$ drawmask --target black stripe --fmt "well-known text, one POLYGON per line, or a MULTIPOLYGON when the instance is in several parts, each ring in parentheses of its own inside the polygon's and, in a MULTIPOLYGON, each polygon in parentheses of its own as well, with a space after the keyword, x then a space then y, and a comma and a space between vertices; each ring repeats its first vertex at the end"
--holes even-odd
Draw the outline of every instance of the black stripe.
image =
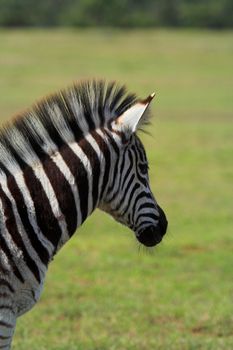
POLYGON ((127 205, 123 212, 121 214, 123 217, 125 214, 128 210, 131 204, 131 202, 136 191, 140 186, 139 183, 135 183, 134 187, 133 188, 130 193, 127 203, 127 205))
POLYGON ((139 213, 141 210, 150 208, 156 210, 156 207, 154 203, 143 203, 139 206, 138 211, 139 213))
POLYGON ((88 158, 91 165, 92 171, 92 193, 93 205, 93 209, 95 209, 97 203, 99 198, 99 188, 100 168, 100 161, 96 153, 96 152, 89 142, 84 139, 79 142, 79 146, 87 157, 88 158))
POLYGON ((21 193, 17 184, 14 177, 13 176, 9 176, 7 181, 8 187, 11 193, 15 200, 19 214, 21 219, 28 238, 29 239, 32 246, 35 250, 43 263, 43 264, 47 266, 49 261, 49 255, 48 251, 43 245, 39 239, 30 222, 27 209, 22 193, 21 193))
POLYGON ((109 174, 111 166, 111 157, 110 152, 106 143, 102 137, 96 132, 95 131, 91 133, 92 137, 94 138, 98 145, 105 159, 105 166, 103 178, 101 187, 101 191, 99 196, 100 200, 102 199, 103 195, 109 180, 109 174))
POLYGON ((143 145, 141 141, 137 135, 135 135, 136 145, 137 150, 139 153, 140 154, 139 157, 140 158, 142 162, 148 163, 148 162, 145 150, 143 145))
POLYGON ((127 170, 125 174, 123 174, 123 170, 122 169, 121 182, 120 188, 122 191, 124 187, 128 179, 128 178, 133 171, 134 174, 134 165, 133 158, 130 152, 128 152, 129 158, 129 162, 130 160, 129 164, 125 165, 125 169, 127 165, 128 166, 127 170))
POLYGON ((41 282, 40 278, 40 274, 37 266, 33 259, 32 259, 28 253, 21 236, 20 235, 17 228, 16 219, 15 219, 11 201, 8 198, 2 189, 1 184, 0 186, 0 195, 2 199, 3 208, 4 214, 6 219, 5 224, 11 237, 15 244, 19 249, 22 253, 26 264, 32 273, 39 283, 41 282))
POLYGON ((106 111, 104 110, 109 110, 110 112, 110 106, 112 101, 111 96, 114 88, 114 84, 115 83, 111 82, 106 86, 106 88, 103 104, 103 110, 106 111))
POLYGON ((152 225, 152 222, 150 221, 144 221, 141 223, 140 224, 136 229, 140 235, 141 230, 144 230, 145 228, 146 227, 152 225), (143 226, 145 227, 142 229, 139 228, 141 227, 143 226))
POLYGON ((67 146, 60 149, 60 153, 65 162, 66 163, 75 179, 78 188, 80 200, 80 208, 82 216, 82 222, 86 219, 88 212, 88 190, 89 192, 88 180, 87 171, 78 157, 73 151, 72 149, 67 146))
POLYGON ((130 94, 124 98, 115 111, 115 112, 117 116, 121 115, 134 104, 136 103, 136 96, 132 94, 130 94))
POLYGON ((80 101, 83 108, 84 119, 85 119, 89 127, 89 130, 91 130, 95 129, 95 124, 92 118, 93 113, 90 99, 89 94, 90 89, 90 85, 88 84, 87 83, 86 89, 80 90, 79 97, 78 95, 79 101, 80 101))
POLYGON ((9 310, 13 312, 14 314, 14 310, 12 306, 6 305, 0 305, 0 310, 9 310))
POLYGON ((98 108, 98 114, 100 121, 101 125, 105 124, 104 123, 104 91, 105 87, 103 81, 99 82, 95 82, 95 87, 96 97, 97 95, 96 101, 98 108))
POLYGON ((112 96, 110 105, 110 109, 112 112, 115 108, 117 104, 124 95, 125 93, 125 89, 122 85, 122 87, 115 87, 115 89, 112 96))
POLYGON ((70 236, 74 233, 77 227, 77 213, 74 196, 71 190, 70 184, 66 179, 63 174, 57 166, 52 159, 46 159, 43 163, 43 167, 47 176, 48 176, 50 182, 52 186, 59 204, 61 211, 65 218, 67 225, 68 232, 70 236))
POLYGON ((138 202, 141 198, 144 198, 144 201, 147 197, 148 199, 152 199, 152 198, 151 194, 148 193, 144 191, 143 191, 139 193, 136 198, 134 204, 132 212, 134 213, 136 208, 136 206, 138 202))
POLYGON ((38 224, 44 236, 53 244, 55 252, 58 244, 62 234, 61 229, 58 223, 56 218, 53 213, 49 200, 42 185, 35 175, 35 174, 32 168, 28 166, 23 173, 25 182, 30 193, 32 199, 34 203, 35 210, 38 224))
POLYGON ((3 170, 1 171, 7 175, 5 176, 10 176, 11 174, 9 171, 1 161, 0 162, 0 169, 3 170))
POLYGON ((139 171, 139 166, 140 162, 138 154, 138 150, 133 144, 132 148, 134 156, 136 159, 136 169, 137 177, 142 184, 146 187, 148 187, 148 184, 146 178, 141 176, 140 172, 139 171))
POLYGON ((0 279, 0 286, 4 286, 8 288, 10 292, 14 293, 15 291, 13 287, 11 286, 9 282, 1 278, 0 279))
POLYGON ((110 131, 104 128, 101 129, 104 134, 108 137, 108 140, 111 146, 114 150, 115 152, 118 156, 119 158, 120 152, 119 147, 113 137, 110 131))
POLYGON ((104 129, 102 129, 102 131, 108 138, 108 142, 111 148, 112 148, 110 152, 115 151, 116 155, 116 160, 113 172, 113 177, 112 182, 113 183, 109 184, 108 194, 111 194, 112 192, 111 198, 108 199, 108 202, 110 202, 114 199, 117 194, 119 190, 119 188, 117 189, 115 193, 112 193, 115 187, 115 181, 117 176, 119 172, 119 167, 120 151, 118 146, 113 138, 111 134, 108 130, 104 129))
MULTIPOLYGON (((152 213, 143 213, 145 214, 141 213, 143 214, 138 215, 136 220, 135 225, 137 225, 140 219, 143 218, 148 219, 150 218, 156 221, 158 221, 159 217, 152 213)), ((151 222, 151 226, 153 223, 154 222, 151 222)))
MULTIPOLYGON (((133 219, 135 222, 135 216, 139 211, 139 207, 136 213, 135 209, 136 211, 136 205, 138 204, 139 200, 143 198, 143 201, 147 200, 145 199, 147 198, 151 200, 153 199, 151 195, 152 194, 147 193, 143 191, 144 192, 142 192, 138 195, 137 196, 135 200, 134 206, 133 207, 133 211, 131 212, 135 213, 133 215, 133 219)), ((154 205, 151 203, 155 209, 156 209, 155 205, 154 205)), ((146 205, 148 203, 145 203, 145 207, 146 205)))
POLYGON ((143 214, 143 213, 139 215, 138 220, 141 216, 142 217, 150 218, 156 221, 158 221, 159 217, 159 216, 154 213, 150 212, 149 213, 143 214))
MULTIPOLYGON (((5 239, 3 235, 1 235, 1 248, 4 252, 7 257, 10 264, 12 268, 12 270, 16 277, 23 283, 26 281, 18 269, 15 263, 14 262, 14 255, 12 254, 5 241, 5 239)), ((1 298, 1 294, 0 296, 1 298)))
POLYGON ((133 167, 132 161, 130 165, 126 164, 126 157, 127 147, 125 147, 124 152, 122 156, 122 161, 120 169, 120 174, 121 178, 120 180, 119 189, 123 189, 122 188, 124 185, 125 181, 124 181, 128 176, 131 170, 132 170, 132 165, 133 167), (128 165, 128 171, 127 171, 126 175, 123 176, 124 169, 127 167, 128 165))
POLYGON ((116 197, 118 194, 120 190, 121 178, 119 179, 118 183, 116 183, 117 175, 119 172, 120 162, 118 157, 117 160, 115 164, 113 173, 114 173, 113 177, 112 182, 109 186, 108 193, 108 197, 107 202, 109 203, 113 201, 116 197), (116 190, 113 192, 114 188, 116 190))
POLYGON ((10 294, 3 292, 2 294, 0 291, 0 298, 5 298, 10 299, 12 296, 10 294))
POLYGON ((118 211, 121 207, 122 205, 126 204, 126 198, 130 189, 130 188, 132 184, 135 179, 135 174, 133 173, 129 179, 127 183, 126 185, 125 183, 125 188, 123 194, 121 195, 121 199, 115 209, 116 210, 118 211))
POLYGON ((4 321, 0 320, 0 326, 2 326, 6 328, 12 328, 15 326, 4 321))
POLYGON ((0 346, 0 349, 4 349, 5 347, 5 349, 9 347, 10 345, 10 343, 0 346))
POLYGON ((9 339, 12 337, 10 336, 6 336, 0 335, 0 339, 4 340, 9 339))
MULTIPOLYGON (((120 193, 118 192, 122 192, 124 188, 124 186, 128 187, 127 184, 127 180, 129 176, 132 171, 133 167, 133 159, 130 153, 129 152, 130 163, 128 167, 125 176, 123 173, 124 168, 126 167, 125 163, 126 157, 126 150, 125 148, 124 154, 122 158, 122 162, 120 168, 120 180, 119 185, 109 200, 109 202, 113 201, 117 196, 120 193)), ((126 195, 127 191, 124 190, 125 194, 121 196, 123 197, 122 198, 121 202, 118 206, 118 210, 119 209, 123 202, 125 197, 124 196, 126 195)), ((134 178, 134 174, 130 176, 132 177, 133 176, 134 178)), ((119 173, 119 170, 118 171, 119 173)))

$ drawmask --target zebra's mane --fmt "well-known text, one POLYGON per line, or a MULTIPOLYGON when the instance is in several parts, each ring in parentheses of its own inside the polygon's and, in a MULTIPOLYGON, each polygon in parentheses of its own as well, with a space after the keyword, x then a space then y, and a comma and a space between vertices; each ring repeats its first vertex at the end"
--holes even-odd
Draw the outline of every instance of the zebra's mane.
POLYGON ((37 103, 30 109, 13 119, 0 129, 0 169, 2 168, 1 164, 14 171, 17 166, 19 159, 26 163, 32 163, 36 162, 34 149, 40 147, 48 154, 53 152, 57 148, 58 139, 67 143, 80 140, 90 131, 107 124, 120 115, 138 100, 134 94, 127 93, 124 86, 118 86, 115 82, 109 83, 94 80, 75 83, 70 87, 53 94, 43 99, 37 103))

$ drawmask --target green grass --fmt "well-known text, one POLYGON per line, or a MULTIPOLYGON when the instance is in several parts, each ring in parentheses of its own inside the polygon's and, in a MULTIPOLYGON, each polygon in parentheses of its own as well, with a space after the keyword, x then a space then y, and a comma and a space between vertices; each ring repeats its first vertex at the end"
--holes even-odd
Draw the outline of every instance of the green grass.
POLYGON ((151 185, 157 199, 166 212, 169 220, 169 231, 162 244, 151 252, 139 248, 132 233, 98 211, 89 218, 76 235, 61 251, 50 266, 41 300, 33 310, 18 320, 14 343, 15 350, 149 350, 153 349, 170 350, 233 350, 233 255, 232 219, 233 175, 233 32, 183 31, 133 31, 126 32, 90 30, 83 31, 0 31, 0 108, 2 120, 28 106, 36 99, 45 94, 69 84, 72 80, 87 77, 104 77, 126 83, 130 90, 137 92, 143 97, 154 91, 158 94, 152 106, 154 118, 149 130, 153 136, 142 135, 149 157, 151 185))

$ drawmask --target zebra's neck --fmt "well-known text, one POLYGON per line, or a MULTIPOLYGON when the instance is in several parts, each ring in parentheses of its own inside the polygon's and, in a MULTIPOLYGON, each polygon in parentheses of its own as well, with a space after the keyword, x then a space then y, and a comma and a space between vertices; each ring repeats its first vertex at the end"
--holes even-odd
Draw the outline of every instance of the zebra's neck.
POLYGON ((60 239, 58 243, 58 249, 72 236, 75 231, 85 220, 99 205, 114 184, 115 178, 119 147, 118 142, 121 142, 119 138, 115 140, 113 135, 103 128, 101 128, 87 134, 83 139, 78 142, 73 142, 60 148, 51 158, 48 165, 44 161, 43 167, 54 191, 50 191, 51 205, 57 202, 57 211, 55 214, 61 230, 60 239))
POLYGON ((18 159, 13 168, 6 168, 1 163, 2 169, 0 176, 0 186, 1 222, 5 224, 6 237, 12 237, 12 245, 15 250, 24 254, 24 259, 39 282, 49 262, 55 254, 73 234, 76 230, 99 204, 114 181, 114 171, 116 164, 116 153, 113 149, 113 144, 116 149, 116 143, 110 135, 103 129, 98 129, 89 133, 79 142, 73 142, 69 144, 64 144, 51 155, 45 153, 32 164, 25 164, 22 158, 18 159), (37 267, 40 266, 40 273, 37 267))
POLYGON ((112 84, 106 86, 101 83, 94 82, 84 84, 64 91, 40 102, 25 114, 13 121, 0 132, 0 188, 3 192, 3 210, 5 204, 8 208, 7 216, 15 217, 14 225, 6 228, 12 237, 17 231, 24 237, 32 256, 36 256, 46 265, 52 256, 69 238, 95 208, 99 205, 106 193, 106 188, 112 189, 117 171, 116 161, 118 154, 117 141, 110 135, 109 126, 112 120, 117 116, 122 114, 135 100, 135 96, 125 94, 125 90, 112 84))
MULTIPOLYGON (((98 129, 89 133, 82 139, 78 142, 72 142, 61 147, 51 156, 37 164, 33 167, 33 171, 43 184, 43 188, 46 196, 41 197, 41 207, 38 198, 34 202, 38 207, 38 215, 43 216, 43 211, 44 204, 46 209, 44 213, 48 215, 47 222, 43 223, 49 227, 44 227, 43 232, 49 232, 50 220, 57 221, 56 230, 51 230, 51 236, 47 238, 51 241, 51 237, 57 236, 54 243, 56 247, 55 252, 72 236, 77 229, 101 202, 109 185, 113 182, 112 166, 115 162, 115 153, 112 152, 112 139, 109 143, 109 137, 104 130, 98 129), (45 205, 45 197, 47 197, 47 204, 45 205), (38 166, 40 169, 38 173, 38 166)), ((32 197, 37 195, 31 191, 32 197)))

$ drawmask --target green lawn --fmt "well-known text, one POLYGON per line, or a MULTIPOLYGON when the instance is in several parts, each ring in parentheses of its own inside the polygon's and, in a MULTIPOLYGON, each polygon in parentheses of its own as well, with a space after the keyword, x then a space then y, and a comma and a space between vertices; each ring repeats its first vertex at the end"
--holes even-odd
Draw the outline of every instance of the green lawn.
POLYGON ((200 350, 233 350, 233 222, 232 218, 233 194, 233 32, 176 31, 172 30, 119 32, 94 30, 82 31, 2 31, 0 33, 0 108, 2 121, 11 115, 28 106, 36 99, 77 79, 89 77, 101 77, 118 80, 143 97, 154 91, 157 95, 152 107, 153 115, 152 125, 148 129, 152 136, 141 134, 148 153, 152 188, 159 202, 166 212, 169 220, 169 231, 161 245, 150 251, 138 246, 132 233, 99 211, 92 215, 75 236, 62 250, 51 264, 41 300, 33 310, 18 320, 14 343, 14 350, 200 350))

